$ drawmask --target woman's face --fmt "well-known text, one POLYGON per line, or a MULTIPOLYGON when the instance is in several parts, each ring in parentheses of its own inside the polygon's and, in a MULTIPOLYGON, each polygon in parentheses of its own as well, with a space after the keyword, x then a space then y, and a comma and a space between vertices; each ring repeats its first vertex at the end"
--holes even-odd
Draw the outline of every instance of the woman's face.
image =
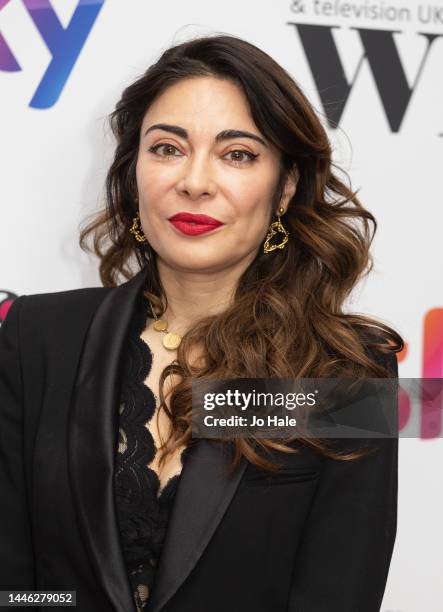
MULTIPOLYGON (((167 89, 150 107, 144 117, 141 129, 136 171, 140 216, 143 231, 158 256, 168 265, 183 271, 218 271, 239 265, 246 268, 261 247, 269 227, 271 210, 271 199, 277 185, 279 170, 279 152, 267 142, 256 126, 250 114, 246 98, 241 90, 231 82, 210 77, 199 77, 182 80, 167 89), (185 221, 171 222, 170 218, 179 213, 204 214, 220 222, 218 226, 202 233, 191 233, 196 229, 208 230, 208 226, 191 225, 185 221), (247 132, 255 138, 240 134, 222 134, 228 130, 247 132), (152 127, 163 123, 163 129, 152 127)), ((286 209, 288 201, 295 191, 295 184, 291 181, 281 205, 286 209)))

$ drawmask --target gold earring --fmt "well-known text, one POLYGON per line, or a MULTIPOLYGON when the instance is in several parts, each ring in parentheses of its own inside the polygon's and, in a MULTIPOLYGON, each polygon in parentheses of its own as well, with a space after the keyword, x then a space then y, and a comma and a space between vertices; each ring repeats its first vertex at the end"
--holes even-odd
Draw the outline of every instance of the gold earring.
POLYGON ((283 249, 288 241, 289 232, 286 229, 282 224, 280 220, 280 216, 285 212, 284 208, 280 207, 277 214, 277 220, 270 225, 263 248, 263 252, 266 253, 270 252, 278 248, 283 249), (270 245, 270 239, 277 233, 283 234, 283 238, 281 243, 270 245))
POLYGON ((139 216, 139 212, 137 210, 137 215, 133 218, 133 222, 132 226, 129 230, 129 232, 133 234, 138 242, 145 242, 147 239, 143 232, 140 233, 138 226, 140 220, 139 216))

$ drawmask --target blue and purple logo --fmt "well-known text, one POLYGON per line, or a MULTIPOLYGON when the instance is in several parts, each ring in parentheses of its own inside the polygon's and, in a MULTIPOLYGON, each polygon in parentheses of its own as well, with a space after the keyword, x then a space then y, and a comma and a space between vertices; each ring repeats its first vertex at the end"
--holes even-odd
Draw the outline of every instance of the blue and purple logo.
MULTIPOLYGON (((56 103, 64 87, 100 11, 105 0, 80 0, 66 28, 61 23, 49 0, 20 0, 29 14, 37 30, 51 54, 52 58, 29 104, 31 108, 48 109, 56 103)), ((15 72, 23 70, 0 31, 0 70, 8 72, 15 72)), ((11 0, 0 0, 0 11, 4 8, 11 0)))

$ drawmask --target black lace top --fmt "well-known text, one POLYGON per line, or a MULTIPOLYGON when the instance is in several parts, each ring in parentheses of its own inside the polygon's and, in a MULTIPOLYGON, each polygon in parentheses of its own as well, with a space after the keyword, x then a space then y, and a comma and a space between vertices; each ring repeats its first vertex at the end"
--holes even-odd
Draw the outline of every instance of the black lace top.
MULTIPOLYGON (((149 308, 147 300, 142 293, 132 323, 127 342, 126 353, 120 398, 118 447, 116 451, 115 482, 116 505, 122 545, 129 579, 132 586, 137 610, 142 610, 146 606, 153 583, 156 569, 167 526, 170 511, 179 479, 180 473, 170 478, 164 487, 160 491, 160 482, 156 472, 148 467, 157 453, 152 435, 145 425, 153 416, 158 399, 152 391, 144 382, 150 370, 152 362, 152 354, 150 348, 140 337, 146 325, 149 308)), ((181 462, 183 467, 187 449, 181 454, 181 462)))

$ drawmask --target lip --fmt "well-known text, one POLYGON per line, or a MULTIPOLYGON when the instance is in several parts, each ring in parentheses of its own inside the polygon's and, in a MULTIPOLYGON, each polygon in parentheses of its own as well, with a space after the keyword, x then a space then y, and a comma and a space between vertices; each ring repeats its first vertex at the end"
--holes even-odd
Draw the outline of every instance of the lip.
POLYGON ((177 229, 181 232, 188 235, 197 235, 211 231, 225 224, 220 221, 207 215, 201 214, 195 214, 187 212, 179 212, 169 218, 169 220, 174 226, 177 229))
POLYGON ((187 212, 179 212, 168 219, 171 221, 180 221, 205 225, 222 225, 222 222, 210 216, 202 214, 195 214, 187 212))

